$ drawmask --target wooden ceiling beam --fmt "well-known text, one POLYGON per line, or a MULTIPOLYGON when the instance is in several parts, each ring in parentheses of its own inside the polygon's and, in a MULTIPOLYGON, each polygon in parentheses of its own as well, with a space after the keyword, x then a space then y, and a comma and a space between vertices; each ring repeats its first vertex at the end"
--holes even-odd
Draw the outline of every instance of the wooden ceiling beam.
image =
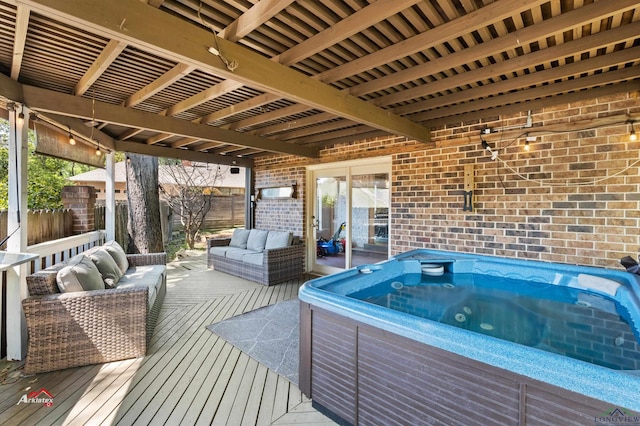
POLYGON ((232 80, 226 80, 221 82, 178 103, 165 110, 161 113, 162 115, 173 116, 209 101, 229 93, 243 86, 243 84, 232 80))
MULTIPOLYGON (((419 2, 419 0, 380 0, 360 10, 324 31, 322 31, 272 59, 285 65, 289 65, 300 61, 334 44, 339 40, 348 38, 362 29, 367 28, 386 18, 419 2)), ((283 97, 267 93, 213 113, 201 118, 199 122, 204 123, 210 123, 257 107, 280 99, 283 97)), ((246 127, 267 121, 274 118, 261 117, 251 118, 235 123, 232 128, 236 129, 246 127)), ((219 36, 229 39, 224 29, 219 36)))
POLYGON ((16 22, 15 27, 13 51, 10 74, 12 79, 17 81, 19 76, 23 58, 30 14, 30 9, 22 5, 17 5, 16 22))
POLYGON ((538 40, 548 34, 562 32, 614 14, 623 12, 629 9, 634 0, 626 0, 615 3, 607 2, 592 3, 547 20, 503 36, 488 40, 483 43, 407 69, 359 85, 349 89, 349 93, 355 96, 359 96, 418 79, 470 63, 479 58, 485 58, 519 46, 525 46, 538 40))
POLYGON ((127 47, 127 43, 125 42, 112 39, 107 44, 103 50, 76 85, 73 93, 77 96, 82 96, 91 86, 106 70, 117 58, 122 51, 127 47))
MULTIPOLYGON (((282 153, 314 158, 319 155, 317 150, 271 140, 247 134, 227 130, 137 110, 107 103, 95 101, 95 119, 126 127, 132 127, 156 132, 221 142, 227 144, 254 148, 275 153, 282 153)), ((23 85, 23 96, 25 105, 39 112, 45 112, 71 116, 83 119, 93 119, 92 100, 31 86, 23 85)))
POLYGON ((253 134, 261 136, 286 132, 294 130, 300 127, 309 126, 336 118, 333 114, 325 113, 319 113, 303 118, 290 121, 284 123, 280 123, 260 128, 253 132, 253 134))
POLYGON ((170 70, 129 97, 124 103, 124 107, 130 107, 138 104, 151 97, 182 78, 192 72, 196 68, 185 64, 178 64, 170 70))
POLYGON ((165 147, 115 140, 115 147, 117 151, 134 153, 159 157, 174 158, 192 161, 205 162, 214 164, 239 166, 248 168, 253 167, 253 160, 248 158, 242 158, 235 156, 227 156, 204 152, 185 149, 177 149, 165 147))
POLYGON ((331 46, 336 44, 338 40, 343 40, 397 13, 414 5, 423 0, 379 0, 359 10, 325 30, 287 50, 287 51, 272 59, 283 64, 288 65, 299 62, 306 58, 331 46))
POLYGON ((36 11, 66 23, 94 31, 155 54, 185 63, 225 78, 229 78, 255 88, 316 108, 395 134, 426 142, 430 139, 429 129, 349 95, 280 64, 274 62, 246 48, 223 39, 218 39, 219 50, 225 54, 228 60, 237 62, 240 66, 231 70, 217 57, 208 52, 211 42, 210 32, 169 14, 149 7, 137 0, 113 0, 106 2, 86 4, 71 0, 20 0, 36 11), (158 31, 158 28, 171 29, 171 31, 158 31))
MULTIPOLYGON (((415 120, 427 122, 430 127, 434 127, 433 120, 440 120, 440 117, 449 117, 471 112, 475 110, 486 110, 493 107, 517 103, 521 103, 525 100, 559 95, 573 91, 584 90, 592 90, 599 86, 633 79, 638 77, 638 72, 633 66, 617 70, 601 73, 548 85, 522 90, 493 97, 481 99, 412 115, 415 120)), ((635 80, 635 90, 640 90, 640 81, 635 80)))
MULTIPOLYGON (((457 123, 469 122, 473 122, 487 116, 511 115, 520 112, 531 110, 540 110, 557 105, 572 103, 603 97, 620 93, 631 92, 639 90, 640 85, 640 81, 635 80, 621 82, 569 93, 535 99, 522 101, 516 104, 502 105, 476 111, 463 112, 459 114, 435 118, 428 121, 428 125, 437 128, 457 123)), ((530 89, 539 93, 543 91, 536 89, 530 89)))
POLYGON ((295 0, 260 0, 217 35, 232 42, 236 42, 269 20, 291 4, 295 0))
POLYGON ((359 73, 403 58, 415 53, 423 51, 468 33, 476 29, 485 27, 492 23, 508 18, 512 15, 541 5, 548 2, 548 0, 533 0, 529 1, 515 0, 500 0, 472 12, 408 39, 342 65, 323 72, 320 77, 323 82, 334 82, 359 73))
MULTIPOLYGON (((412 99, 449 91, 497 76, 512 73, 541 64, 549 63, 559 57, 579 55, 583 52, 611 44, 635 39, 640 32, 640 21, 608 31, 599 33, 515 58, 463 73, 422 86, 376 99, 375 103, 380 106, 393 104, 412 99)), ((638 60, 640 48, 636 47, 615 52, 528 74, 450 94, 444 103, 440 103, 438 98, 413 103, 393 109, 396 114, 408 114, 494 94, 506 92, 542 82, 551 82, 557 79, 627 62, 638 60)))
POLYGON ((281 99, 280 97, 269 93, 263 94, 255 97, 227 107, 203 117, 199 121, 200 123, 205 124, 211 123, 218 120, 256 108, 281 99))

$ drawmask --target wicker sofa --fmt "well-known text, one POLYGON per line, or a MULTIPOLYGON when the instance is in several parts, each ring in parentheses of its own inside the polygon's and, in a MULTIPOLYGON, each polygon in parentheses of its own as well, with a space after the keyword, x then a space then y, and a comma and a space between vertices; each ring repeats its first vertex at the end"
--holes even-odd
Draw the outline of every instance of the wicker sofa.
POLYGON ((235 229, 232 238, 216 238, 207 240, 208 262, 208 267, 223 272, 265 285, 273 285, 300 277, 303 273, 304 245, 289 232, 277 231, 235 229))
POLYGON ((104 246, 95 247, 72 258, 27 276, 28 296, 22 303, 26 319, 28 334, 27 356, 24 370, 26 375, 86 365, 102 363, 144 356, 156 324, 166 291, 166 253, 140 254, 127 254, 118 246, 121 251, 117 266, 123 274, 116 282, 106 278, 102 267, 99 271, 106 284, 102 289, 73 288, 79 283, 67 274, 90 261, 96 262, 97 251, 102 256, 108 247, 110 253, 115 242, 107 242, 104 246))

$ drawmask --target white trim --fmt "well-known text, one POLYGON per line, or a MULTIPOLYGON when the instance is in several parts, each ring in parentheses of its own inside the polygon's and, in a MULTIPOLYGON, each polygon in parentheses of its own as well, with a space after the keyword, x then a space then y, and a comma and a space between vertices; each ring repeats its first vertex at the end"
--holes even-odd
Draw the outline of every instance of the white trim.
POLYGON ((373 157, 361 159, 349 160, 337 162, 317 164, 310 165, 306 166, 307 170, 312 171, 327 169, 335 169, 347 167, 353 167, 363 165, 388 164, 391 166, 392 156, 381 156, 379 157, 373 157))

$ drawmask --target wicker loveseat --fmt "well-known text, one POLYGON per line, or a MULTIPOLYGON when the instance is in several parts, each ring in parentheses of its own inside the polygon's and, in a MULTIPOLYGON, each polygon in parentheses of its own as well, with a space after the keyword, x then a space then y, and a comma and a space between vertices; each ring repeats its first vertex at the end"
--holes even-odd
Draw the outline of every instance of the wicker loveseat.
POLYGON ((109 242, 102 246, 93 248, 68 260, 27 276, 29 296, 22 302, 28 328, 28 344, 26 361, 24 370, 26 375, 86 365, 102 363, 144 356, 158 318, 166 291, 166 253, 125 255, 117 243, 109 242), (77 277, 85 286, 87 281, 80 272, 69 279, 69 271, 79 271, 83 265, 88 271, 87 263, 92 262, 97 266, 96 258, 101 258, 106 250, 113 255, 114 244, 120 251, 117 266, 123 274, 115 282, 100 269, 99 273, 106 283, 104 287, 96 289, 73 288, 79 284, 77 277))
POLYGON ((232 238, 216 238, 207 240, 208 259, 208 267, 223 272, 266 285, 272 285, 300 277, 303 273, 303 267, 304 245, 289 232, 277 231, 235 229, 232 238))

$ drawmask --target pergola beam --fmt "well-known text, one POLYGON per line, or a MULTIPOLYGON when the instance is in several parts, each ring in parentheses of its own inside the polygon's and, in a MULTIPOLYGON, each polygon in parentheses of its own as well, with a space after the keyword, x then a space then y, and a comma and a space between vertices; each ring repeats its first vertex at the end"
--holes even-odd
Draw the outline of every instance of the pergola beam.
POLYGON ((192 72, 195 69, 191 66, 183 64, 178 64, 155 80, 133 94, 124 102, 124 106, 129 107, 136 105, 151 97, 185 76, 192 72))
POLYGON ((255 29, 266 22, 285 8, 291 4, 295 0, 263 0, 256 2, 252 7, 219 33, 218 37, 226 39, 235 42, 241 39, 255 29))
POLYGON ((106 70, 115 60, 119 55, 128 45, 124 42, 114 40, 110 40, 103 50, 76 85, 74 90, 75 96, 82 96, 91 86, 106 70))
POLYGON ((122 126, 139 128, 157 132, 219 142, 227 144, 253 148, 270 152, 279 153, 315 158, 319 155, 317 149, 275 141, 251 135, 218 128, 211 126, 193 123, 188 121, 146 112, 107 103, 95 101, 95 116, 93 116, 92 100, 31 86, 22 85, 24 104, 39 112, 47 112, 87 119, 92 119, 122 126))
POLYGON ((15 28, 13 52, 10 75, 12 79, 17 81, 19 76, 22 63, 30 15, 30 10, 26 7, 18 4, 17 9, 16 24, 15 28))
POLYGON ((238 67, 231 71, 221 59, 209 53, 208 48, 212 45, 210 32, 178 18, 148 6, 138 0, 112 0, 108 2, 84 3, 71 0, 19 0, 34 10, 66 23, 83 27, 166 58, 174 58, 181 62, 266 92, 270 92, 285 98, 392 133, 427 142, 430 138, 429 129, 375 106, 264 57, 242 46, 220 38, 217 41, 219 49, 230 60, 237 61, 238 67), (173 28, 172 32, 158 31, 157 28, 173 28), (153 26, 147 25, 150 21, 155 22, 153 26))

